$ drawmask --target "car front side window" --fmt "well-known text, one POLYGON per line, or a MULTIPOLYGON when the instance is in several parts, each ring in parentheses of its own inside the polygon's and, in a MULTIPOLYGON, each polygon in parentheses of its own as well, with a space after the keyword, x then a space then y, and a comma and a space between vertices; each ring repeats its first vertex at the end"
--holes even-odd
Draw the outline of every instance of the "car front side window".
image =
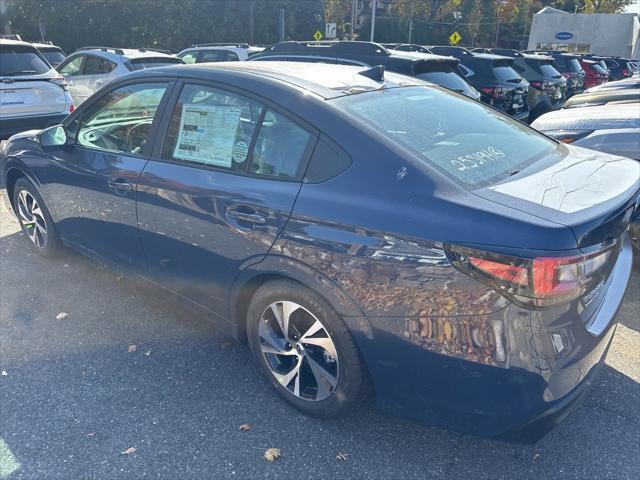
POLYGON ((63 76, 67 77, 81 75, 81 71, 82 63, 85 57, 84 55, 80 55, 65 63, 61 68, 60 66, 60 72, 63 76))
POLYGON ((76 139, 78 145, 106 151, 137 155, 141 155, 148 139, 153 121, 159 105, 167 89, 167 83, 144 83, 127 85, 116 89, 108 93, 86 110, 80 119, 76 139))

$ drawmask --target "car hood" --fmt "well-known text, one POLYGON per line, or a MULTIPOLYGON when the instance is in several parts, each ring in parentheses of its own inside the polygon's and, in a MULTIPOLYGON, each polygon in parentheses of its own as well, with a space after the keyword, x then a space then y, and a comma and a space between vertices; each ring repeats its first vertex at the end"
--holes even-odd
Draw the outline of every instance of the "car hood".
POLYGON ((543 115, 536 119, 532 124, 533 128, 543 131, 566 130, 590 130, 609 129, 632 128, 640 128, 640 103, 628 103, 630 104, 593 106, 576 109, 565 109, 553 111, 543 115))
POLYGON ((540 161, 516 175, 502 182, 475 192, 479 196, 500 204, 570 227, 578 241, 578 246, 584 246, 584 242, 595 243, 613 234, 621 234, 626 225, 611 223, 614 218, 621 221, 619 215, 635 205, 640 189, 640 162, 626 158, 569 145, 561 145, 557 148, 564 149, 565 154, 563 159, 559 161, 552 159, 540 161))

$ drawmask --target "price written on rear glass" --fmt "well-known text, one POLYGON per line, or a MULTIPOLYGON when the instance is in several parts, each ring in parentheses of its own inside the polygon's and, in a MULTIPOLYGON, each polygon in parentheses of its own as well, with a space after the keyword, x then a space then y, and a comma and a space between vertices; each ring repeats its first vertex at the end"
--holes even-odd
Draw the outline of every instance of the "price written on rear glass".
POLYGON ((486 148, 466 155, 460 156, 455 159, 451 160, 452 166, 456 167, 459 171, 463 171, 473 169, 490 162, 505 157, 505 153, 502 151, 492 146, 486 148))

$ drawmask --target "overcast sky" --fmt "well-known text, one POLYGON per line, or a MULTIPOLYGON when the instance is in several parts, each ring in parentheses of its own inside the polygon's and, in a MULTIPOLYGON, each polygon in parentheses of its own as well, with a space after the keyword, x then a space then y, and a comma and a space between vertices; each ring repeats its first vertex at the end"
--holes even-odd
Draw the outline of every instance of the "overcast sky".
POLYGON ((626 12, 636 13, 640 14, 640 0, 636 0, 635 4, 633 4, 629 5, 626 9, 626 12))

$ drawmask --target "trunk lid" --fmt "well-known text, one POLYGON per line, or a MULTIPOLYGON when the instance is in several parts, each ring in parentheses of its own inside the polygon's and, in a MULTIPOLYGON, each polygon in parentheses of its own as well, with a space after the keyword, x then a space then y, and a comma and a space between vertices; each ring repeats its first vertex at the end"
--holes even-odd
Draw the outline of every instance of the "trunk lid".
POLYGON ((54 114, 61 114, 67 111, 68 106, 64 91, 60 86, 52 82, 47 76, 40 78, 35 77, 25 78, 3 78, 0 82, 0 117, 15 117, 54 114))
POLYGON ((479 196, 495 202, 570 227, 575 236, 578 248, 587 248, 619 237, 627 227, 631 217, 629 211, 636 205, 640 188, 640 162, 570 145, 559 145, 558 149, 564 149, 565 155, 559 162, 554 158, 540 160, 504 181, 475 192, 479 196))

